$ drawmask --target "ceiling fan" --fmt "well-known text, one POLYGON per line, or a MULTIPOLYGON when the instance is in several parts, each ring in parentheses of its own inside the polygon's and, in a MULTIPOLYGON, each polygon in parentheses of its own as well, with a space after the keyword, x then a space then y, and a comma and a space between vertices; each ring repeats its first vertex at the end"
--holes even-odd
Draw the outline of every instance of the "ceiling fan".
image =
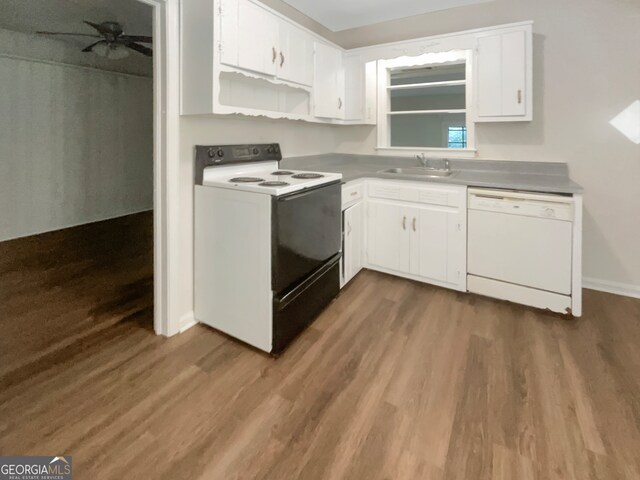
POLYGON ((82 52, 92 52, 98 55, 106 58, 115 60, 124 58, 130 55, 129 49, 136 51, 146 56, 152 57, 152 49, 137 42, 152 44, 152 37, 148 36, 132 35, 125 35, 122 25, 118 22, 108 21, 98 24, 88 21, 83 22, 94 28, 99 34, 72 33, 40 31, 36 33, 46 35, 57 35, 80 36, 98 38, 101 39, 83 49, 82 52))

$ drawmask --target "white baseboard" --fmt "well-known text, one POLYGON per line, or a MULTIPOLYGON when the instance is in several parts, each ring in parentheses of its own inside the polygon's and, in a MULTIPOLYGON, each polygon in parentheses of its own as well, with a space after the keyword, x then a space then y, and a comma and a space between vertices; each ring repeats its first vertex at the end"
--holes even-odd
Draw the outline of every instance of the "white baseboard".
POLYGON ((184 315, 180 318, 180 322, 179 333, 183 333, 192 327, 199 323, 194 316, 194 312, 192 311, 184 315))
POLYGON ((584 277, 583 280, 583 287, 586 288, 605 292, 635 298, 640 298, 640 286, 636 285, 615 282, 593 278, 584 277))

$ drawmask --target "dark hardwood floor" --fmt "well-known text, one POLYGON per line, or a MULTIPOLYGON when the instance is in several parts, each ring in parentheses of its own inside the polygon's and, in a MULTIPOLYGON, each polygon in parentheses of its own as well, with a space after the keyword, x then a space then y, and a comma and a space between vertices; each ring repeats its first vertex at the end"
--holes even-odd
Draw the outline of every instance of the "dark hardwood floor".
POLYGON ((319 318, 278 360, 249 349, 202 325, 167 340, 152 332, 152 245, 149 213, 56 233, 0 244, 0 441, 0 454, 72 455, 76 479, 409 479, 520 480, 543 479, 581 480, 590 479, 635 480, 640 479, 640 301, 586 290, 583 319, 568 320, 556 315, 365 271, 359 274, 319 318))

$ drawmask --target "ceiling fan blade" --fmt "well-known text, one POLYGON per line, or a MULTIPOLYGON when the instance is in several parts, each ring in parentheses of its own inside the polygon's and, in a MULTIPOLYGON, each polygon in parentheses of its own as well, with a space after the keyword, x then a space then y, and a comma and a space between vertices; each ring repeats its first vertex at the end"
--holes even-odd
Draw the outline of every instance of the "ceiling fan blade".
POLYGON ((92 52, 94 47, 99 44, 103 43, 107 43, 103 40, 100 40, 82 49, 82 52, 92 52))
POLYGON ((131 49, 150 57, 152 56, 152 49, 142 45, 132 42, 124 42, 124 45, 131 49))
POLYGON ((57 35, 76 36, 80 36, 96 38, 102 38, 102 36, 100 35, 90 34, 78 33, 74 33, 68 32, 70 33, 62 32, 55 32, 41 31, 37 31, 36 34, 47 35, 57 35))
POLYGON ((84 20, 83 22, 88 25, 92 27, 96 30, 102 35, 104 35, 104 34, 100 25, 89 21, 84 20))
POLYGON ((150 36, 128 35, 122 35, 118 38, 120 39, 127 42, 136 42, 149 43, 153 43, 152 41, 152 37, 150 36))

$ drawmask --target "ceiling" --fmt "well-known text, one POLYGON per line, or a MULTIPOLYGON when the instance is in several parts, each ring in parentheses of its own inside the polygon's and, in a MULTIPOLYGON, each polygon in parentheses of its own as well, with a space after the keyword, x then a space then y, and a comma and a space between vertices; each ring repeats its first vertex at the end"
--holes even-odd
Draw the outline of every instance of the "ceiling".
MULTIPOLYGON (((27 33, 33 33, 40 30, 68 32, 96 33, 91 27, 83 24, 83 19, 98 23, 105 21, 118 21, 124 26, 125 33, 135 35, 152 35, 152 7, 135 0, 0 0, 0 28, 27 33)), ((80 45, 87 44, 87 39, 68 37, 55 37, 62 40, 80 45)))
POLYGON ((326 27, 335 32, 343 30, 426 13, 468 5, 488 2, 493 0, 283 0, 287 3, 326 27))

